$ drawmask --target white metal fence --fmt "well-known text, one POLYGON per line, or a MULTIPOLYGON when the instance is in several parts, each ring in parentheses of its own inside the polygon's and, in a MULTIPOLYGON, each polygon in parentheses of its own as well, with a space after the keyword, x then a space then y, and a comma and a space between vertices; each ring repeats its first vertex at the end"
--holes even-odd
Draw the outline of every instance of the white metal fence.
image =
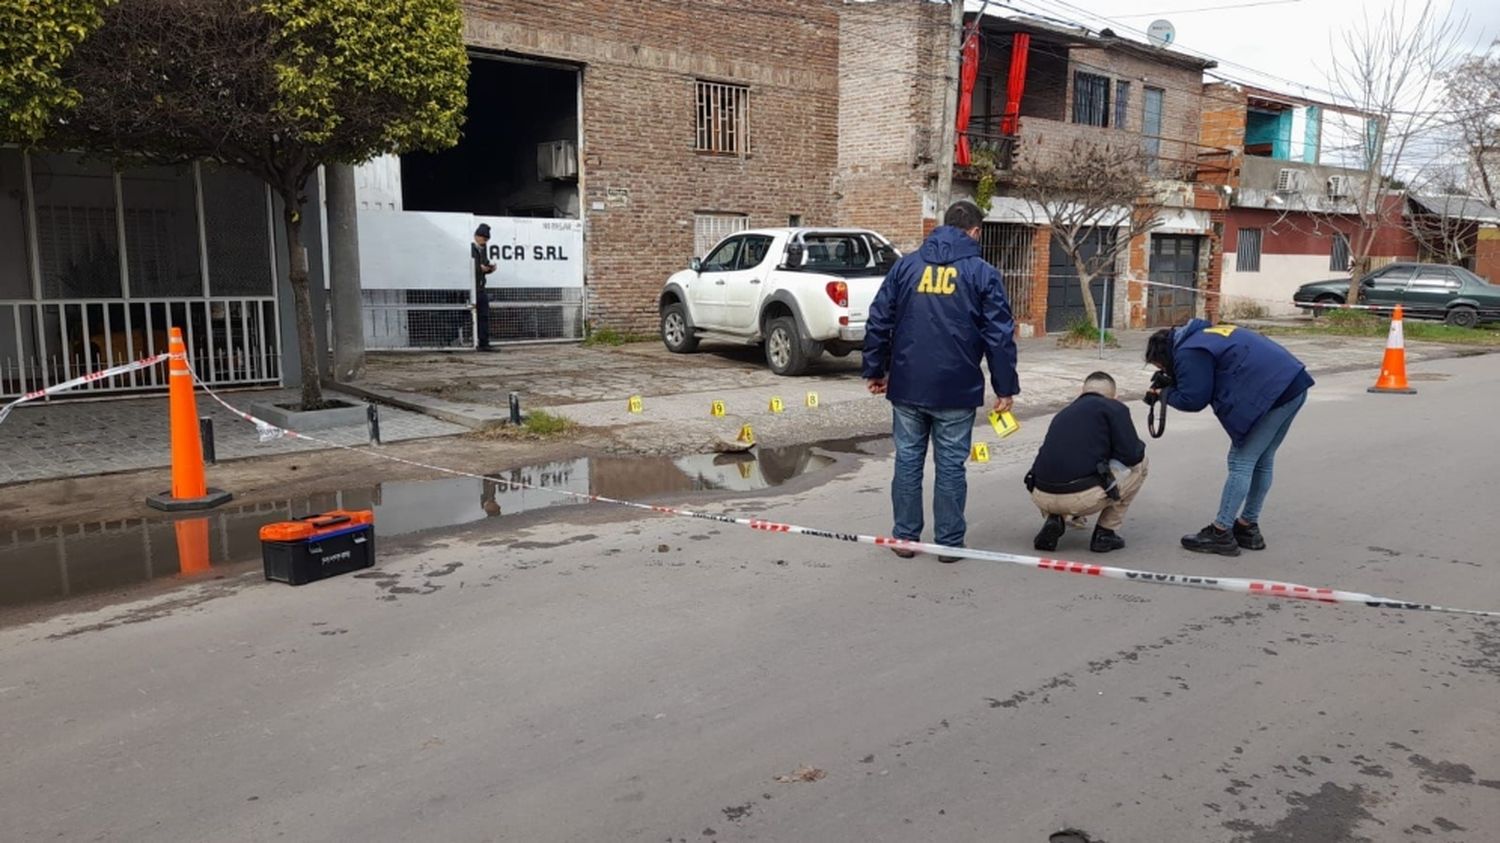
MULTIPOLYGON (((372 350, 437 350, 474 348, 475 314, 470 290, 391 290, 363 290, 363 318, 366 348, 372 350)), ((492 343, 579 340, 584 337, 584 297, 582 288, 493 288, 486 291, 489 299, 489 336, 492 343)))
MULTIPOLYGON (((207 383, 222 386, 279 384, 282 369, 277 302, 273 297, 216 297, 212 298, 89 299, 34 301, 0 301, 0 324, 14 340, 0 346, 0 397, 17 395, 104 368, 165 352, 169 327, 182 328, 192 366, 207 383)), ((166 387, 168 374, 158 366, 81 386, 76 393, 106 393, 166 387)))

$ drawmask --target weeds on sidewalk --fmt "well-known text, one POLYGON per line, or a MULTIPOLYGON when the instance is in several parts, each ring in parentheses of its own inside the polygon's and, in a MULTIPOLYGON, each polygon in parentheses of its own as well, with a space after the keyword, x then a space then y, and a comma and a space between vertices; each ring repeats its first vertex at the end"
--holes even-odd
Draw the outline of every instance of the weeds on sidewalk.
POLYGON ((502 425, 478 431, 471 435, 482 439, 495 440, 511 439, 540 440, 561 438, 576 431, 579 426, 570 419, 540 410, 535 410, 526 415, 521 426, 502 425))
MULTIPOLYGON (((1098 347, 1100 340, 1100 334, 1099 329, 1089 322, 1081 320, 1072 324, 1058 339, 1058 346, 1069 348, 1085 348, 1098 347)), ((1119 344, 1113 332, 1106 329, 1103 334, 1106 347, 1117 348, 1119 344)))
MULTIPOLYGON (((1332 310, 1320 319, 1306 325, 1288 326, 1267 326, 1259 331, 1269 335, 1320 335, 1383 338, 1388 335, 1390 322, 1388 317, 1365 312, 1346 310, 1332 310)), ((1406 340, 1491 347, 1500 347, 1500 332, 1493 326, 1483 326, 1476 328, 1462 328, 1439 323, 1413 319, 1408 317, 1402 326, 1406 340)))
POLYGON ((651 334, 622 333, 606 326, 590 332, 583 342, 583 347, 597 347, 601 346, 616 347, 630 343, 649 342, 658 338, 651 334))

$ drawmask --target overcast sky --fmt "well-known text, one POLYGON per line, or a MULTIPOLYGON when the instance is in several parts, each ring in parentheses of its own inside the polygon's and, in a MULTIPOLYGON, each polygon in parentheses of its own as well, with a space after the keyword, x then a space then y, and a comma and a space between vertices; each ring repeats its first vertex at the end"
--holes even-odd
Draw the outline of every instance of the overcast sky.
MULTIPOLYGON (((1279 79, 1255 75, 1248 68, 1318 89, 1329 89, 1330 41, 1363 7, 1375 14, 1384 7, 1383 0, 1243 0, 1021 0, 1006 0, 990 4, 1035 14, 1044 14, 1084 23, 1096 31, 1109 26, 1121 36, 1139 38, 1153 20, 1162 18, 1175 25, 1177 48, 1217 58, 1225 75, 1275 88, 1316 97, 1316 90, 1301 91, 1279 79)), ((1451 3, 1454 14, 1470 17, 1470 30, 1466 43, 1487 47, 1500 33, 1500 3, 1495 0, 1437 0, 1451 3)), ((1423 0, 1406 0, 1413 17, 1423 0)), ((969 7, 977 7, 975 0, 969 0, 969 7)))

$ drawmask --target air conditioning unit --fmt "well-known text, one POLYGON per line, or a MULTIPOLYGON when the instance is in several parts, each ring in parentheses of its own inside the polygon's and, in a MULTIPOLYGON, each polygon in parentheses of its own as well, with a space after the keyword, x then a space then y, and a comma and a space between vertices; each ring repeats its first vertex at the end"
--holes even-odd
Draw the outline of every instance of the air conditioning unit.
POLYGON ((537 168, 539 181, 552 180, 576 180, 578 176, 577 151, 575 143, 569 139, 540 143, 537 147, 537 168))
POLYGON ((1331 199, 1340 199, 1348 197, 1350 193, 1350 177, 1343 175, 1333 175, 1327 178, 1327 197, 1331 199))
POLYGON ((1300 191, 1302 187, 1302 171, 1291 168, 1281 168, 1278 173, 1276 184, 1276 193, 1291 193, 1300 191))

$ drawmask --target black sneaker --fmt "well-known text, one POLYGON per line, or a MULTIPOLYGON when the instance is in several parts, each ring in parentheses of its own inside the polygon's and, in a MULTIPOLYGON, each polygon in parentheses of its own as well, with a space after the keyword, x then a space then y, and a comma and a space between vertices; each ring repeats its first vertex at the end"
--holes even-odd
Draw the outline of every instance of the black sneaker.
POLYGON ((1227 556, 1240 556, 1240 547, 1231 531, 1219 528, 1212 523, 1195 534, 1183 536, 1181 542, 1183 547, 1193 552, 1217 554, 1227 556))
POLYGON ((1066 532, 1066 523, 1061 515, 1048 515, 1043 527, 1034 540, 1034 549, 1049 552, 1056 550, 1058 539, 1066 532))
POLYGON ((961 560, 964 557, 940 555, 938 559, 940 563, 949 564, 955 563, 961 560))
POLYGON ((1126 542, 1114 531, 1109 529, 1096 526, 1090 542, 1090 551, 1097 553, 1105 553, 1124 548, 1126 542))
POLYGON ((1237 520, 1232 529, 1234 537, 1239 547, 1250 550, 1257 551, 1266 549, 1266 544, 1257 524, 1243 525, 1237 520))

